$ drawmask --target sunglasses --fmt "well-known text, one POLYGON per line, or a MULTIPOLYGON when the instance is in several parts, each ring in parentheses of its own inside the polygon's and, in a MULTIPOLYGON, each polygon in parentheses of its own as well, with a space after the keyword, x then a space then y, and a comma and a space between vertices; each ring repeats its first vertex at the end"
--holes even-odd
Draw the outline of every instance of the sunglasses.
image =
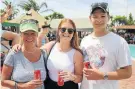
POLYGON ((75 31, 75 29, 69 28, 60 28, 61 30, 60 29, 61 33, 65 33, 66 31, 70 34, 74 33, 75 31))
POLYGON ((25 19, 21 20, 20 24, 27 23, 39 24, 38 23, 38 21, 33 19, 25 19))

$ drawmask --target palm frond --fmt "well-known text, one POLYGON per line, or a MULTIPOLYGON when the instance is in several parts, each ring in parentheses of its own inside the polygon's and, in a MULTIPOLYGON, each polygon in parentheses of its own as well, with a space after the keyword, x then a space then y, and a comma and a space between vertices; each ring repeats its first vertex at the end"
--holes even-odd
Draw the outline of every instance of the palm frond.
POLYGON ((34 1, 36 0, 29 0, 29 5, 30 3, 32 7, 35 11, 39 11, 40 7, 39 9, 39 5, 34 1))
POLYGON ((26 11, 29 11, 31 8, 31 4, 27 3, 28 2, 24 2, 17 5, 19 6, 19 7, 26 11))
POLYGON ((10 4, 9 2, 5 0, 6 1, 2 1, 2 3, 6 5, 6 6, 10 4))
POLYGON ((55 11, 51 9, 47 9, 45 10, 40 12, 40 13, 47 12, 52 11, 50 12, 55 12, 55 11))
POLYGON ((40 9, 38 4, 33 0, 28 0, 27 2, 23 2, 17 5, 20 6, 23 10, 28 11, 32 8, 36 11, 40 11, 38 10, 40 9))
POLYGON ((49 9, 46 7, 48 7, 46 2, 43 3, 39 6, 36 2, 35 0, 30 0, 26 1, 28 2, 24 1, 17 5, 19 6, 19 7, 26 11, 28 11, 32 8, 36 11, 40 12, 38 11, 42 9, 40 8, 43 8, 43 10, 42 12, 45 12, 50 11, 55 12, 51 9, 49 9), (44 8, 43 7, 44 6, 47 8, 44 8))
POLYGON ((48 7, 46 2, 45 2, 40 5, 40 10, 44 5, 47 9, 48 7))

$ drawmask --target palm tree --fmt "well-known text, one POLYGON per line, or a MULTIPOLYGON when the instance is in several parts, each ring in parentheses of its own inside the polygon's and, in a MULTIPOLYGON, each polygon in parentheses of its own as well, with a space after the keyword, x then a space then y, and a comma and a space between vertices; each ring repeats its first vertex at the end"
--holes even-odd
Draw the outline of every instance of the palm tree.
POLYGON ((135 23, 133 17, 131 13, 130 13, 128 17, 128 23, 129 25, 133 25, 135 23))
POLYGON ((49 20, 56 19, 60 19, 64 18, 64 15, 60 13, 56 12, 54 12, 54 13, 44 17, 46 18, 44 19, 49 20))
POLYGON ((40 8, 43 8, 44 5, 45 8, 46 9, 41 12, 51 11, 54 12, 52 9, 48 9, 47 3, 45 2, 44 2, 40 5, 39 5, 34 1, 36 0, 27 0, 29 1, 24 1, 17 5, 23 9, 23 10, 28 11, 33 8, 33 9, 38 12, 42 9, 40 8))
MULTIPOLYGON (((18 14, 19 10, 20 9, 15 8, 17 7, 12 5, 11 8, 12 8, 12 13, 8 18, 8 20, 10 20, 14 19, 17 14, 18 14)), ((12 3, 14 2, 9 2, 6 0, 1 3, 5 4, 7 6, 11 5, 11 3, 12 3)), ((1 9, 1 12, 5 11, 1 9)))

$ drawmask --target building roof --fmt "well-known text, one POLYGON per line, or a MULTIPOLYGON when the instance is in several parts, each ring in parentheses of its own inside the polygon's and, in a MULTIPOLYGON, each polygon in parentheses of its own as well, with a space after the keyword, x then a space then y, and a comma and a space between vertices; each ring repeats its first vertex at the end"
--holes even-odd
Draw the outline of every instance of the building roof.
POLYGON ((31 10, 26 13, 26 14, 21 16, 18 18, 8 21, 10 23, 20 23, 21 20, 26 19, 34 19, 38 21, 39 23, 39 27, 42 27, 43 24, 44 26, 46 21, 45 18, 42 16, 37 12, 33 9, 31 9, 31 10))
MULTIPOLYGON (((89 18, 75 18, 71 19, 73 20, 75 24, 77 29, 79 29, 84 28, 84 29, 88 28, 92 28, 92 26, 89 20, 89 18)), ((54 28, 58 28, 59 22, 60 24, 61 19, 53 19, 50 23, 51 27, 54 28)))
POLYGON ((122 25, 120 26, 114 26, 111 28, 116 29, 134 29, 135 31, 135 25, 122 25))

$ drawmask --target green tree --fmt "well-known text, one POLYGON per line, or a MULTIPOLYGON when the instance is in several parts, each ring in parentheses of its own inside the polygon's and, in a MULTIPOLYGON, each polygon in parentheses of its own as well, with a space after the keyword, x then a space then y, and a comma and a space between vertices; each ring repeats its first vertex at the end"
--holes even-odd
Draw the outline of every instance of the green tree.
POLYGON ((37 4, 35 0, 29 0, 27 1, 23 1, 19 4, 17 5, 23 9, 23 10, 28 11, 33 8, 33 9, 38 12, 42 9, 40 8, 44 8, 44 10, 42 12, 50 11, 55 12, 51 9, 48 9, 47 3, 45 2, 44 2, 40 5, 37 4))
POLYGON ((133 25, 135 22, 131 13, 130 12, 128 19, 128 25, 133 25))
POLYGON ((125 25, 129 22, 128 21, 126 16, 115 16, 112 21, 112 24, 115 25, 125 25))
POLYGON ((54 13, 44 17, 46 18, 44 19, 49 20, 56 19, 60 19, 64 18, 64 15, 60 13, 56 12, 54 12, 54 13))

